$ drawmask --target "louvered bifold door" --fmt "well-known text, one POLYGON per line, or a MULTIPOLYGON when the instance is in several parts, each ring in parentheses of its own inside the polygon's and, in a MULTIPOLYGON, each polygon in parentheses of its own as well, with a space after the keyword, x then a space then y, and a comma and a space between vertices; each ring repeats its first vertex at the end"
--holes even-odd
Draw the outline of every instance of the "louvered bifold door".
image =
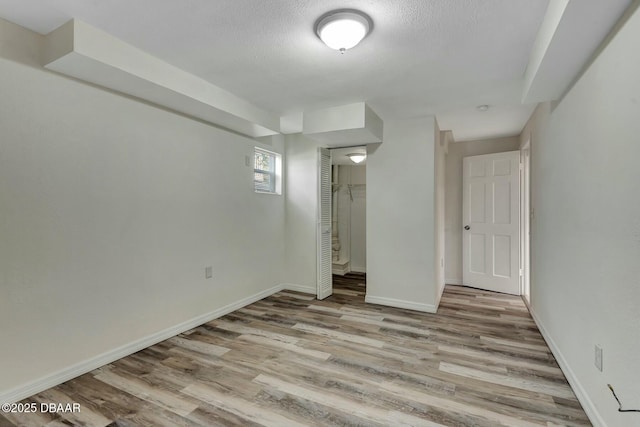
POLYGON ((319 189, 318 236, 317 235, 318 247, 317 288, 317 299, 324 299, 332 294, 332 259, 331 236, 331 159, 330 150, 323 148, 319 148, 319 189))

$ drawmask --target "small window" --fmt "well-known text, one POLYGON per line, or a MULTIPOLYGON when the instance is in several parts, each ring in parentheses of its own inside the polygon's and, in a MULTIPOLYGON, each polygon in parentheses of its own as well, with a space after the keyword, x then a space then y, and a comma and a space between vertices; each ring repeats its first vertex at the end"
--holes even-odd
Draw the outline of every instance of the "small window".
POLYGON ((254 164, 254 187, 256 192, 271 194, 281 194, 281 171, 282 167, 281 162, 281 155, 276 153, 255 147, 254 164))

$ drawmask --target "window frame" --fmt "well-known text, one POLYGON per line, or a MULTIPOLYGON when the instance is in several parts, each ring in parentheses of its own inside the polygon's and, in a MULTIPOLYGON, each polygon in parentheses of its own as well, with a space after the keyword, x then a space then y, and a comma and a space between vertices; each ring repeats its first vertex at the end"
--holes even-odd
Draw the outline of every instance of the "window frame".
POLYGON ((253 160, 253 172, 254 176, 253 183, 255 193, 263 194, 280 195, 282 194, 282 155, 278 153, 258 147, 254 147, 253 160), (256 168, 256 157, 258 154, 267 155, 273 159, 273 170, 274 171, 256 168), (267 190, 259 189, 255 178, 256 174, 268 175, 273 183, 272 188, 274 189, 267 190))

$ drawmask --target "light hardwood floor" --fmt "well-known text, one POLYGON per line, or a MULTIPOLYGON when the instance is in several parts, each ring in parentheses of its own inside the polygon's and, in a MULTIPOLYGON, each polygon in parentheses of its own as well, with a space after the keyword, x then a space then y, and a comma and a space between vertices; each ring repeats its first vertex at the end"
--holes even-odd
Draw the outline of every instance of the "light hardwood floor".
POLYGON ((520 298, 456 286, 447 286, 437 315, 364 304, 364 275, 334 276, 335 294, 322 302, 302 293, 284 291, 22 401, 27 402, 80 402, 82 412, 56 415, 41 413, 0 415, 0 426, 66 426, 70 425, 111 426, 151 425, 156 426, 323 426, 327 425, 388 426, 578 426, 591 425, 520 298))

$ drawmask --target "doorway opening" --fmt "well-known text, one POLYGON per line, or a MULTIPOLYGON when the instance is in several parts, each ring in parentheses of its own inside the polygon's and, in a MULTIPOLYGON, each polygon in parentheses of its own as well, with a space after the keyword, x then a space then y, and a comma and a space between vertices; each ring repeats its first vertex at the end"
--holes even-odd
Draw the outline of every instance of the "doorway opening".
POLYGON ((353 148, 343 148, 331 150, 332 164, 332 274, 343 276, 351 272, 358 273, 366 273, 366 157, 358 163, 354 163, 347 155, 361 154, 366 156, 366 147, 355 147, 353 148))
POLYGON ((366 282, 366 146, 329 149, 320 149, 319 187, 318 272, 318 298, 322 300, 333 293, 333 281, 339 282, 334 278, 345 278, 340 283, 347 281, 357 281, 364 287, 366 282))

